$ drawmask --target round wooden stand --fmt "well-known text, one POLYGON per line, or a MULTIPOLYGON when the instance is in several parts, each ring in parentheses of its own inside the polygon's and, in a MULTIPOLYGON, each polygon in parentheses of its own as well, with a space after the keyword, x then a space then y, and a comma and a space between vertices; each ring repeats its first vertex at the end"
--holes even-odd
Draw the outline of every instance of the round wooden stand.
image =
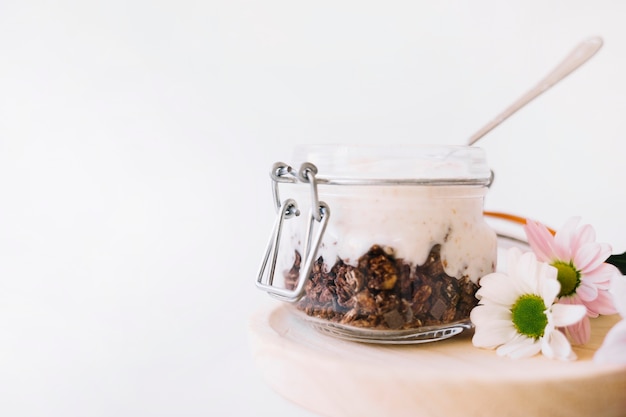
POLYGON ((471 331, 444 341, 418 345, 377 345, 345 341, 321 334, 291 313, 285 304, 280 304, 260 311, 251 318, 249 330, 252 351, 257 365, 269 385, 282 396, 308 409, 328 417, 379 417, 384 416, 439 417, 568 416, 595 417, 626 416, 626 365, 601 365, 592 361, 593 354, 601 344, 607 331, 621 318, 616 315, 592 319, 592 340, 588 344, 574 348, 578 361, 566 362, 547 359, 541 355, 519 360, 498 357, 494 351, 475 348, 471 343, 471 331))

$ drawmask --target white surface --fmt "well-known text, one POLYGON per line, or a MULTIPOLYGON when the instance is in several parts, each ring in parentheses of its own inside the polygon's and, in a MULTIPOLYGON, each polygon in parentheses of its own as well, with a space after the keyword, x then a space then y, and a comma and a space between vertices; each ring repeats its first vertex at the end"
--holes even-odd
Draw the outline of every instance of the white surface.
POLYGON ((626 218, 623 214, 623 161, 626 125, 626 3, 615 1, 483 1, 399 2, 181 1, 42 2, 5 0, 0 6, 0 414, 15 416, 182 416, 232 415, 305 417, 312 415, 280 398, 261 382, 249 352, 245 325, 250 314, 269 299, 252 285, 274 216, 267 173, 273 161, 287 160, 295 143, 341 142, 352 143, 461 143, 555 65, 581 38, 602 35, 606 44, 592 60, 479 142, 486 150, 497 179, 486 202, 489 209, 511 211, 559 226, 569 215, 579 215, 596 227, 599 239, 612 243, 616 252, 626 250, 626 218))

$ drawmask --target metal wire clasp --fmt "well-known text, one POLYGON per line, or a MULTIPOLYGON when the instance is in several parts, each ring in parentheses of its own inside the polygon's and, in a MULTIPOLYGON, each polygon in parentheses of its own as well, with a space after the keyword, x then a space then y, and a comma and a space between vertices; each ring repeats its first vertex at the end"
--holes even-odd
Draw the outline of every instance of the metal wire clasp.
POLYGON ((330 209, 325 202, 319 201, 316 180, 317 168, 312 163, 303 163, 298 173, 294 171, 289 165, 279 162, 273 165, 271 173, 273 196, 277 214, 273 229, 262 261, 256 283, 257 287, 284 301, 295 302, 302 298, 306 281, 309 276, 330 215, 330 209), (296 200, 289 198, 282 201, 279 194, 279 183, 297 183, 299 182, 310 184, 311 194, 311 203, 303 251, 303 263, 300 269, 296 287, 292 289, 278 287, 273 284, 280 245, 282 231, 285 220, 301 215, 296 200), (265 272, 269 265, 269 273, 265 272))

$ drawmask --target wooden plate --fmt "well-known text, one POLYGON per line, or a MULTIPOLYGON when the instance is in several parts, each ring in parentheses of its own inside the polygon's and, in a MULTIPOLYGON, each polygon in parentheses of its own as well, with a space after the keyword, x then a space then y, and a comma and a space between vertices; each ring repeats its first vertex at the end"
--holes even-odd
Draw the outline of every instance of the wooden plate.
POLYGON ((268 384, 282 396, 310 410, 329 417, 381 417, 392 416, 431 417, 510 416, 583 417, 626 416, 626 365, 600 365, 592 361, 593 354, 601 344, 607 331, 621 318, 616 315, 592 319, 592 338, 589 344, 574 348, 579 360, 572 362, 549 360, 540 355, 519 360, 498 357, 494 351, 475 348, 471 343, 471 331, 443 341, 419 345, 374 345, 340 340, 318 332, 291 313, 285 304, 265 308, 252 317, 249 324, 251 347, 257 365, 268 384))

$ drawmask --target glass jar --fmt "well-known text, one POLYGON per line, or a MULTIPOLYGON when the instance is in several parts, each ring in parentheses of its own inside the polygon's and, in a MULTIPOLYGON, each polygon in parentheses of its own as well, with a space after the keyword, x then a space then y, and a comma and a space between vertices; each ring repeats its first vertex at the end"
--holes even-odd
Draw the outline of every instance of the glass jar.
POLYGON ((483 204, 485 195, 492 178, 483 149, 464 146, 361 146, 313 145, 296 147, 293 157, 297 171, 287 164, 275 163, 271 173, 277 218, 257 279, 257 286, 291 305, 294 312, 322 331, 344 339, 382 343, 416 343, 444 339, 471 327, 469 313, 478 302, 475 296, 480 278, 496 269, 497 235, 483 220, 483 204))

